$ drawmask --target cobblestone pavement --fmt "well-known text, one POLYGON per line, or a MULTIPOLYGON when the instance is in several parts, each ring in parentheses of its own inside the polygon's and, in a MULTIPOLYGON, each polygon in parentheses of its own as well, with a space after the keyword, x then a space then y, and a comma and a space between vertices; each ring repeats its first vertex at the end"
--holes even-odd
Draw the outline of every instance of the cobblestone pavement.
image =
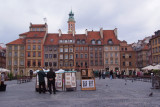
POLYGON ((14 81, 8 81, 6 82, 7 86, 7 88, 6 92, 0 92, 0 107, 160 107, 160 89, 151 89, 151 83, 149 82, 135 81, 134 82, 127 80, 127 83, 125 80, 119 79, 115 79, 111 80, 107 78, 108 79, 100 79, 100 80, 96 78, 96 91, 81 91, 80 85, 79 82, 81 81, 77 81, 78 86, 77 91, 72 91, 66 92, 60 91, 55 94, 57 95, 51 95, 48 93, 44 94, 40 94, 36 92, 35 91, 35 79, 32 80, 32 82, 17 84, 17 81, 13 80, 14 81), (149 93, 150 93, 153 92, 153 96, 149 98, 149 93))

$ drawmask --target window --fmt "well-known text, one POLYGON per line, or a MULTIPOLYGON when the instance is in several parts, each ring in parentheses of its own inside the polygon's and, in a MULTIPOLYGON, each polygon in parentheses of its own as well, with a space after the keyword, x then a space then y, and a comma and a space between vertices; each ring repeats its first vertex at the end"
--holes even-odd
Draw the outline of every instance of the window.
POLYGON ((99 52, 99 58, 102 58, 102 52, 99 52))
POLYGON ((108 59, 105 60, 106 64, 108 64, 108 59))
POLYGON ((110 53, 110 57, 113 57, 113 53, 110 53))
POLYGON ((103 48, 99 48, 99 51, 103 50, 101 49, 103 48))
POLYGON ((94 48, 90 47, 90 51, 94 50, 92 49, 94 48))
POLYGON ((59 43, 62 43, 64 41, 60 40, 59 39, 59 43))
POLYGON ((33 50, 35 50, 36 49, 36 45, 33 45, 33 50))
POLYGON ((93 66, 93 60, 91 60, 90 64, 91 62, 91 66, 93 66))
POLYGON ((21 53, 21 57, 25 56, 24 55, 24 53, 21 53))
POLYGON ((101 42, 102 41, 98 40, 98 44, 101 44, 101 42))
POLYGON ((78 44, 80 44, 80 40, 78 38, 77 43, 78 44))
POLYGON ((115 59, 115 64, 118 64, 118 59, 115 59))
POLYGON ((99 65, 102 66, 103 64, 101 59, 99 65))
POLYGON ((30 43, 30 40, 26 41, 29 43, 30 43))
POLYGON ((50 42, 53 42, 53 39, 51 39, 50 42))
POLYGON ((63 66, 63 62, 60 62, 60 66, 63 66))
POLYGON ((63 66, 68 66, 68 63, 67 62, 63 63, 66 65, 63 66))
POLYGON ((132 66, 132 64, 133 63, 129 62, 129 66, 132 66))
POLYGON ((68 59, 68 55, 65 55, 65 59, 68 59))
POLYGON ((156 46, 156 54, 158 52, 158 48, 156 46))
POLYGON ((117 46, 115 46, 115 50, 117 50, 117 46))
POLYGON ((63 59, 63 55, 60 55, 60 59, 63 59))
POLYGON ((108 42, 108 44, 112 45, 113 43, 112 39, 109 39, 108 42))
POLYGON ((38 46, 38 50, 41 50, 41 46, 39 44, 38 46))
POLYGON ((76 51, 78 51, 78 49, 80 48, 76 47, 76 51))
POLYGON ((90 58, 93 58, 93 53, 90 53, 90 58))
POLYGON ((53 58, 57 58, 57 54, 53 54, 53 58))
POLYGON ((16 51, 15 53, 15 57, 17 57, 18 56, 16 51))
POLYGON ((31 56, 29 51, 28 53, 28 57, 30 57, 31 56))
POLYGON ((63 48, 60 48, 60 52, 63 52, 63 48))
POLYGON ((118 55, 119 54, 115 53, 115 57, 118 57, 118 55))
POLYGON ((48 54, 45 54, 45 58, 47 59, 48 58, 48 54))
POLYGON ((49 58, 52 58, 52 54, 49 54, 49 58))
POLYGON ((105 53, 105 56, 108 57, 108 53, 105 53))
POLYGON ((32 49, 31 48, 29 44, 28 46, 28 50, 32 49))
POLYGON ((36 52, 33 52, 33 57, 36 57, 36 52))
POLYGON ((50 51, 52 51, 52 47, 50 45, 49 50, 50 51))
POLYGON ((40 68, 41 64, 41 61, 39 59, 38 61, 38 65, 40 68))
POLYGON ((125 58, 125 54, 124 53, 122 57, 125 58))
POLYGON ((127 51, 127 48, 125 48, 125 51, 127 51))
POLYGON ((157 45, 157 39, 155 39, 155 45, 157 45))
POLYGON ((49 62, 49 66, 52 67, 52 62, 49 62))
POLYGON ((33 66, 36 66, 36 62, 37 61, 33 60, 33 66))
POLYGON ((24 50, 24 48, 25 47, 21 46, 21 50, 24 50))
POLYGON ((69 40, 65 40, 65 43, 69 42, 67 41, 69 40))
POLYGON ((65 52, 68 52, 68 48, 65 48, 65 52))
POLYGON ((73 48, 69 48, 69 52, 73 52, 73 48))
POLYGON ((38 43, 41 43, 41 40, 38 40, 38 43))
POLYGON ((95 48, 95 51, 97 51, 97 48, 95 48))
POLYGON ((78 54, 76 54, 76 58, 78 58, 78 54))
POLYGON ((20 65, 24 66, 22 65, 24 65, 24 60, 20 60, 20 65))
POLYGON ((57 63, 55 62, 53 62, 53 66, 56 67, 57 65, 57 63))
POLYGON ((86 69, 88 65, 86 61, 85 64, 86 69))
POLYGON ((113 59, 110 59, 110 63, 113 64, 113 59))
POLYGON ((36 43, 36 40, 33 40, 33 43, 36 43))
POLYGON ((120 49, 123 51, 123 48, 120 49))
POLYGON ((85 47, 85 51, 89 50, 87 49, 89 48, 85 47))
POLYGON ((85 44, 85 40, 82 40, 82 44, 85 44))
POLYGON ((125 66, 125 62, 123 62, 123 66, 125 66))
POLYGON ((76 62, 76 66, 78 67, 78 62, 76 62))
POLYGON ((27 61, 27 66, 30 67, 31 65, 30 61, 27 61))
POLYGON ((95 64, 97 67, 98 63, 98 60, 95 60, 95 64))
POLYGON ((154 41, 153 39, 152 44, 154 47, 154 41))
POLYGON ((94 44, 95 44, 95 40, 92 40, 91 43, 94 44))
POLYGON ((47 67, 48 66, 48 62, 45 62, 45 66, 47 67))
POLYGON ((158 38, 158 42, 160 45, 160 38, 158 38))
POLYGON ((159 53, 160 51, 160 45, 159 47, 159 53))
POLYGON ((105 47, 105 50, 108 50, 108 47, 105 47))
POLYGON ((81 54, 81 58, 83 58, 83 54, 81 54))
POLYGON ((38 57, 41 57, 41 52, 38 52, 38 57))
POLYGON ((69 40, 70 43, 74 42, 72 41, 74 40, 69 40))
POLYGON ((133 57, 132 56, 132 54, 129 54, 129 58, 133 57))
POLYGON ((110 50, 112 50, 112 47, 110 47, 110 50))
POLYGON ((80 47, 80 50, 83 50, 83 47, 80 47))
POLYGON ((11 65, 12 63, 10 59, 8 64, 11 65))
POLYGON ((57 49, 58 48, 54 47, 54 51, 57 51, 57 49))
POLYGON ((87 54, 85 54, 85 58, 87 58, 87 54))
POLYGON ((83 62, 81 62, 81 67, 83 67, 83 62))
POLYGON ((71 55, 73 54, 69 55, 69 59, 73 59, 73 55, 71 55))

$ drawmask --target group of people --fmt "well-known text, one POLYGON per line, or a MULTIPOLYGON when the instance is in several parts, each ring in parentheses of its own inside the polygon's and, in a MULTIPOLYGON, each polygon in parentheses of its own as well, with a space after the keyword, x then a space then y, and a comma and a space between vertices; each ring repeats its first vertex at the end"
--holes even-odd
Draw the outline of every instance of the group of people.
POLYGON ((51 67, 50 70, 46 75, 45 72, 44 73, 43 69, 40 69, 39 73, 38 71, 39 85, 39 92, 41 95, 42 90, 44 94, 46 92, 46 88, 45 85, 46 87, 45 82, 45 77, 47 77, 48 83, 49 93, 52 94, 52 87, 53 89, 53 93, 56 94, 55 81, 56 74, 55 73, 51 67))

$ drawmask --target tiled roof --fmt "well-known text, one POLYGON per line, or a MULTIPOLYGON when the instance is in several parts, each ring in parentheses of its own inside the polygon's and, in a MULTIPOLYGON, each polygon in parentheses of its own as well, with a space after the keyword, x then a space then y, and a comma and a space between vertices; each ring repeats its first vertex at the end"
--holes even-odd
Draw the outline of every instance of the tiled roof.
POLYGON ((100 32, 96 31, 88 31, 87 42, 89 44, 91 44, 91 42, 93 39, 96 40, 101 40, 102 45, 103 43, 103 41, 100 35, 100 32))
POLYGON ((47 26, 44 24, 31 24, 30 28, 41 28, 47 26))
POLYGON ((35 37, 33 38, 40 37, 44 37, 46 32, 45 31, 41 32, 43 31, 39 32, 38 30, 37 32, 33 31, 29 31, 31 32, 28 32, 26 37, 35 37))
POLYGON ((24 39, 18 39, 16 40, 15 40, 7 44, 7 45, 16 44, 24 44, 24 39))
POLYGON ((76 34, 75 37, 76 41, 78 39, 86 39, 87 38, 85 34, 76 34))
POLYGON ((26 35, 30 32, 26 32, 24 33, 18 35, 26 35))
POLYGON ((59 39, 59 34, 47 34, 47 35, 44 45, 58 45, 59 39), (53 42, 52 40, 53 38, 53 42))
POLYGON ((72 39, 73 41, 74 37, 73 34, 63 34, 58 38, 61 40, 67 40, 72 39))
POLYGON ((143 47, 142 51, 143 50, 148 50, 149 48, 147 44, 143 47))
POLYGON ((113 43, 113 44, 117 44, 117 46, 120 42, 115 35, 114 30, 103 30, 104 42, 104 44, 108 44, 108 40, 111 39, 112 39, 113 43))

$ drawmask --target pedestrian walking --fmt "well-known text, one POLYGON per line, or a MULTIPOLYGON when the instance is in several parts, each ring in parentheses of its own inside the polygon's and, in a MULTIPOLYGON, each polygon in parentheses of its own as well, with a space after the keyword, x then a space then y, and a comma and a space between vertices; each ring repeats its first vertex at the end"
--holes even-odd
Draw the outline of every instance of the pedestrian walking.
POLYGON ((55 81, 56 74, 55 73, 51 67, 50 70, 47 74, 48 84, 49 91, 51 95, 52 93, 52 88, 53 86, 53 90, 54 94, 56 94, 55 81))
POLYGON ((39 84, 39 93, 41 94, 42 89, 44 94, 46 90, 45 85, 45 79, 46 75, 42 68, 41 68, 39 72, 38 71, 39 84), (40 88, 43 87, 43 89, 40 88))
POLYGON ((112 81, 113 75, 113 71, 111 69, 110 74, 110 78, 112 81))
POLYGON ((31 69, 30 71, 30 79, 32 79, 33 75, 33 71, 31 69))

